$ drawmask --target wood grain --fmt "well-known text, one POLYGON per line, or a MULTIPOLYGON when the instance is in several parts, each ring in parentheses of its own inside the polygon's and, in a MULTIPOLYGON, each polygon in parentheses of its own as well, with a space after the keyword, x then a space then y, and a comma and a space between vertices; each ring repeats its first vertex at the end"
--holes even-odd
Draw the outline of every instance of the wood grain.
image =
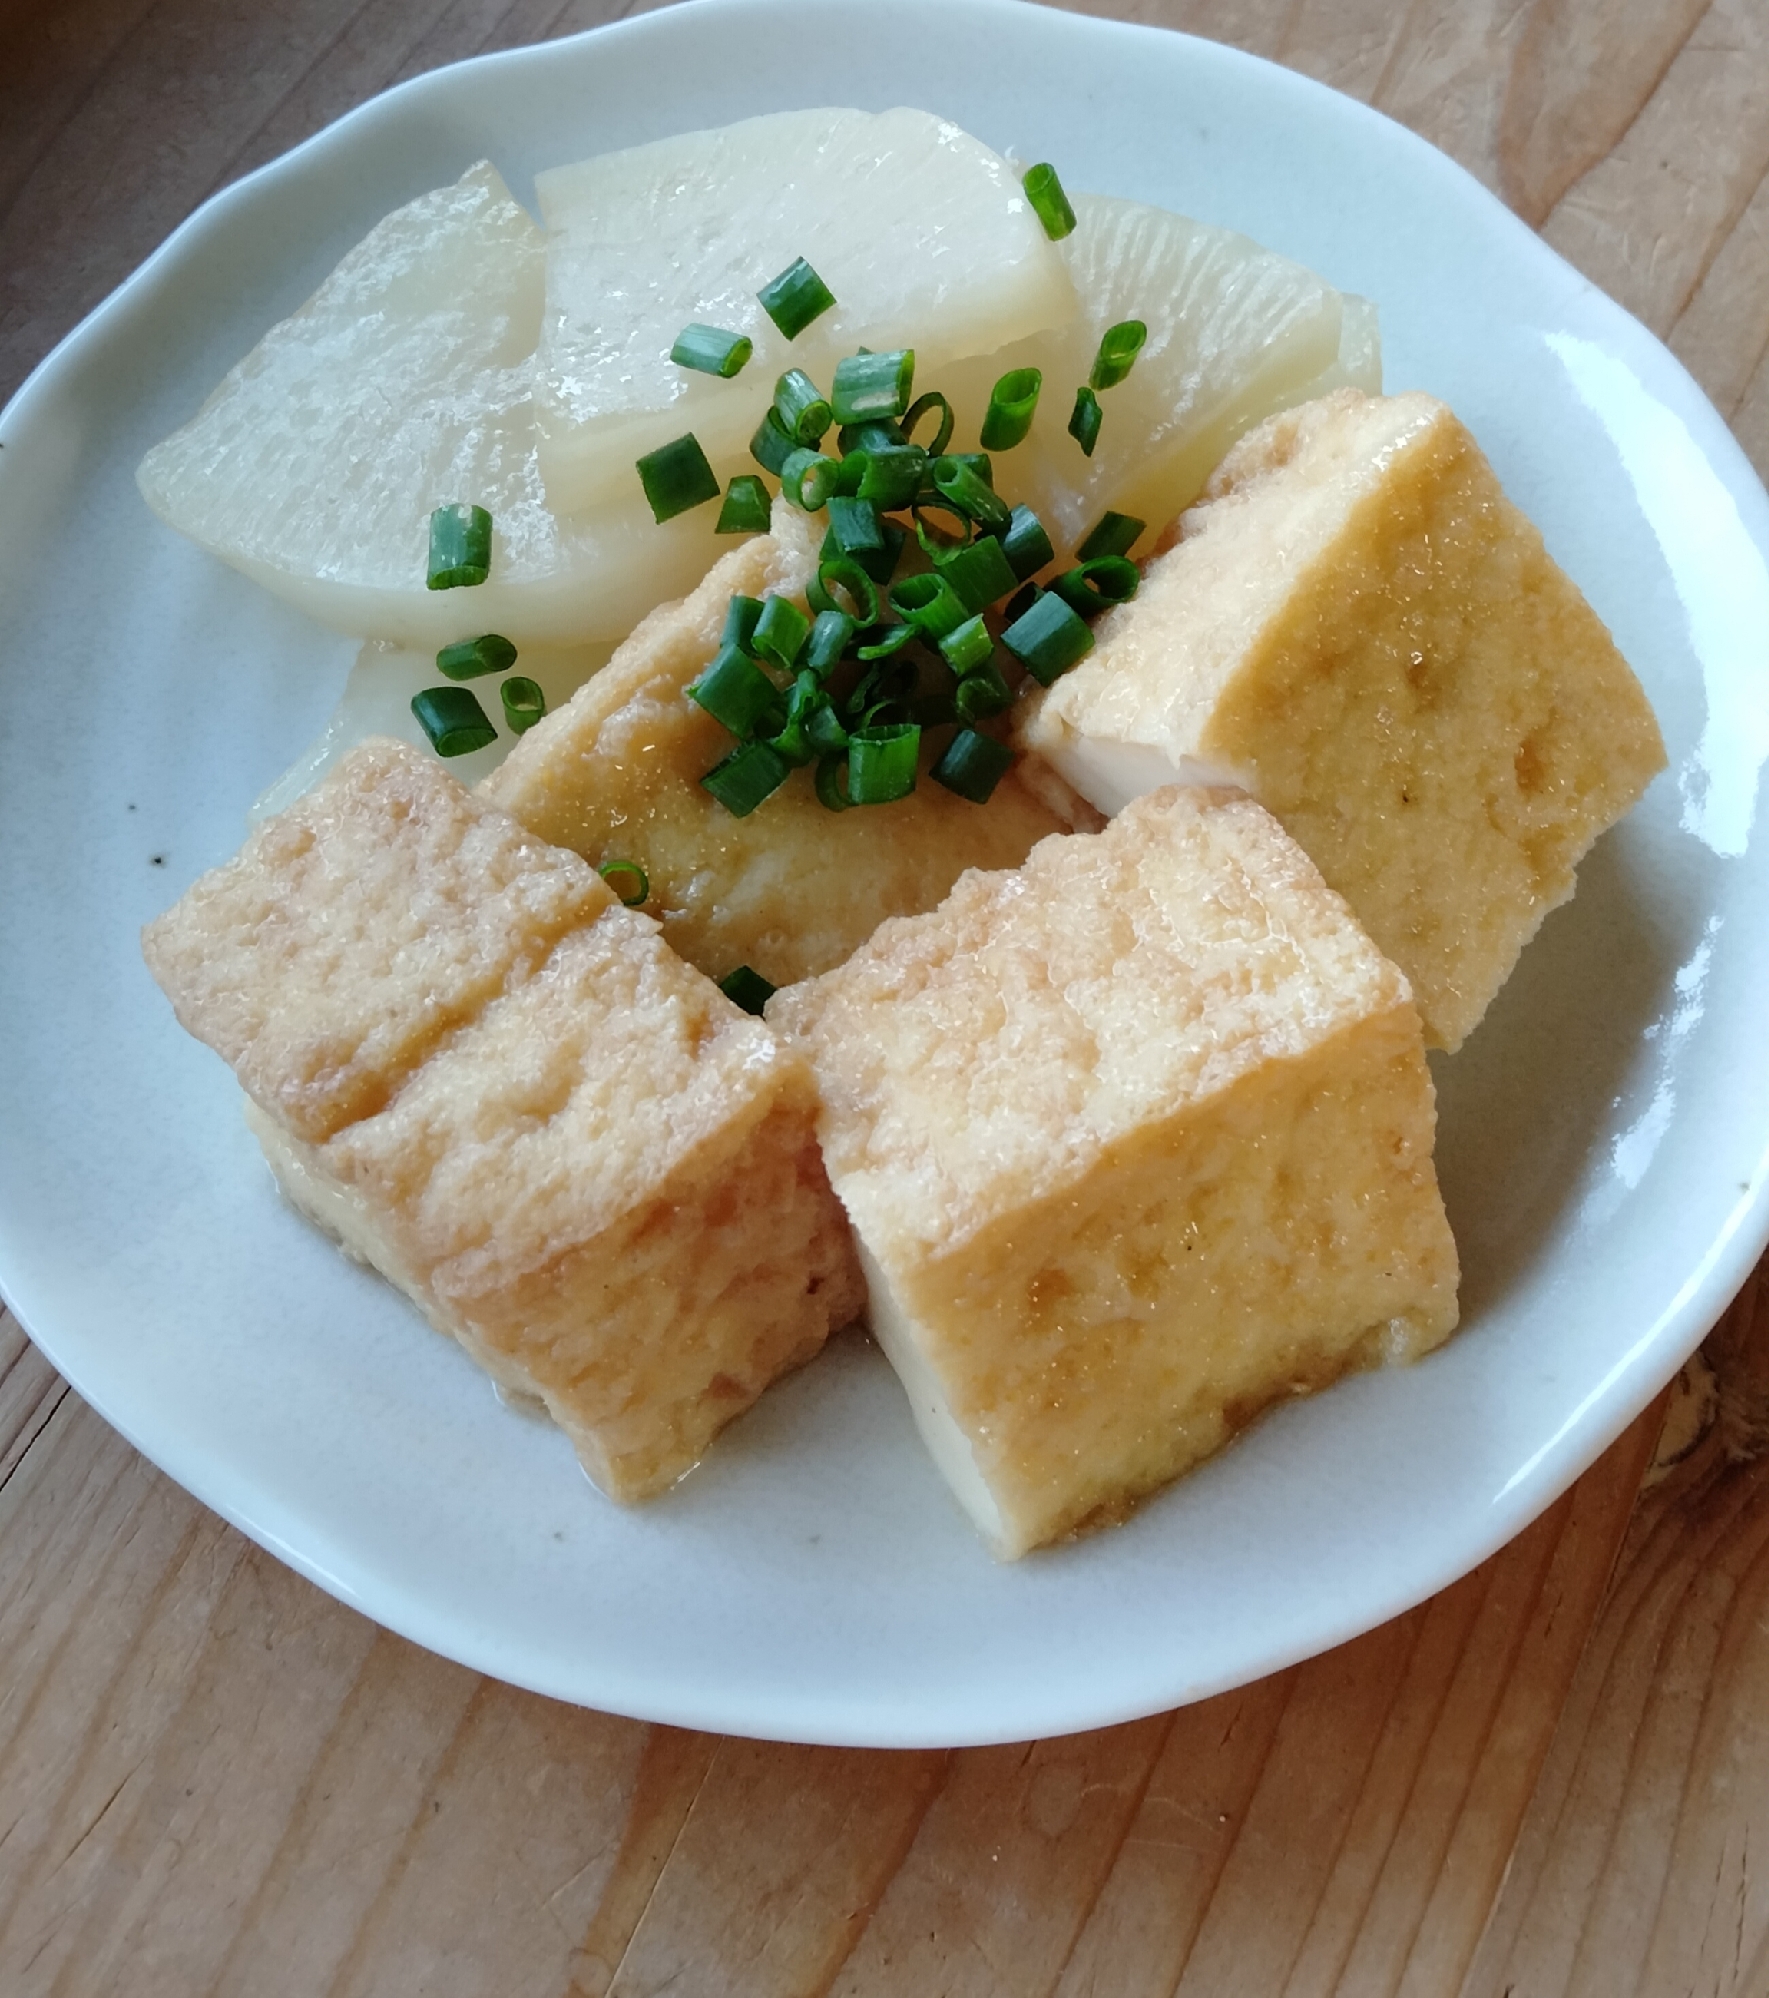
MULTIPOLYGON (((555 1706, 429 1657, 323 1597, 163 1480, 70 1393, 0 1310, 0 1992, 33 1998, 500 1993, 515 1998, 638 1998, 638 1994, 1057 1994, 1057 1998, 1398 1998, 1769 1993, 1769 1284, 1760 1273, 1710 1343, 1718 1420, 1634 1505, 1658 1427, 1652 1410, 1538 1523, 1483 1568, 1407 1616, 1318 1660, 1180 1713, 1061 1741, 951 1754, 879 1755, 723 1741, 555 1706)), ((1769 449, 1769 9, 1748 0, 1100 0, 1088 10, 1213 34, 1371 101, 1444 147, 1673 344, 1764 470, 1769 449)), ((385 85, 456 57, 556 36, 630 11, 605 0, 67 0, 0 0, 0 395, 206 195, 385 85)))

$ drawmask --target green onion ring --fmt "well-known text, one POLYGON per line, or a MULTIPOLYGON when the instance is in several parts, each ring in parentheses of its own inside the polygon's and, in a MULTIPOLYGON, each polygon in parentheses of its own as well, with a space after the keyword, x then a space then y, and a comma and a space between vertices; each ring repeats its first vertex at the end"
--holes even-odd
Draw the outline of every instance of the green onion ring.
POLYGON ((815 791, 819 801, 826 809, 837 812, 849 809, 852 802, 846 792, 846 779, 848 768, 848 753, 846 749, 839 753, 824 756, 818 763, 814 780, 815 791))
POLYGON ((806 587, 806 599, 812 610, 820 615, 833 612, 846 614, 857 627, 870 627, 878 622, 881 606, 877 587, 855 557, 838 554, 821 562, 815 576, 806 587), (849 602, 845 607, 833 594, 837 587, 846 592, 849 602))
POLYGON ((615 858, 599 865, 598 872, 625 906, 631 908, 641 906, 649 897, 649 884, 647 872, 637 862, 623 858, 615 858), (614 877, 630 876, 636 884, 637 893, 624 892, 614 877))
POLYGON ((928 448, 930 457, 938 457, 945 452, 950 442, 955 422, 954 412, 948 398, 938 391, 929 391, 918 398, 901 417, 900 425, 906 440, 911 438, 914 429, 922 416, 935 407, 941 411, 941 420, 933 442, 928 448))
POLYGON ((981 427, 980 440, 986 451, 1004 450, 1019 445, 1029 433, 1042 388, 1042 372, 1035 366, 1010 371, 999 378, 992 389, 988 408, 981 427))

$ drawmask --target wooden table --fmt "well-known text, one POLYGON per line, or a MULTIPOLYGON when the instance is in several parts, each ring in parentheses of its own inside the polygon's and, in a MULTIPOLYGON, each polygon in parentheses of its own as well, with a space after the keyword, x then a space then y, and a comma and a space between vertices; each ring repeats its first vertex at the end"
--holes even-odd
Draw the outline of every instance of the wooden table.
MULTIPOLYGON (((1091 1735, 994 1750, 899 1755, 777 1747, 648 1727, 516 1693, 391 1638, 286 1571, 167 1482, 83 1406, 0 1311, 0 1993, 64 1998, 377 1993, 550 1998, 847 1993, 1374 1998, 1769 1993, 1769 1985, 1769 1299, 1760 1268, 1672 1407, 1673 1449, 1651 1410, 1558 1506, 1482 1569, 1409 1615, 1327 1656, 1205 1705, 1091 1735)), ((1453 154, 1678 351, 1766 470, 1769 464, 1769 3, 1746 0, 1105 0, 1092 10, 1218 35, 1380 105, 1453 154)), ((632 9, 593 0, 425 0, 0 0, 0 396, 204 196, 384 86, 443 61, 570 32, 632 9)))

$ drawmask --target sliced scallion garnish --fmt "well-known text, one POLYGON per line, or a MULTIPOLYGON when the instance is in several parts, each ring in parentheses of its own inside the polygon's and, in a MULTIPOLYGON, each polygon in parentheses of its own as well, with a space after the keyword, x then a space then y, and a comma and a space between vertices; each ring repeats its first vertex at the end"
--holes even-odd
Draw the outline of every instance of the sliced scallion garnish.
POLYGON ((766 600, 753 634, 752 643, 756 655, 786 672, 793 671, 810 631, 811 619, 786 597, 771 594, 766 600))
POLYGON ((946 456, 933 461, 932 483, 941 498, 986 531, 1006 529, 1011 517, 1011 510, 979 473, 972 461, 962 456, 946 456))
POLYGON ((818 616, 847 613, 850 624, 865 628, 877 622, 880 610, 877 587, 857 557, 835 554, 823 557, 816 574, 807 587, 807 601, 818 616), (839 589, 847 598, 846 606, 838 600, 834 592, 839 589))
POLYGON ((801 660, 805 668, 826 679, 843 657, 854 638, 857 629, 856 618, 830 606, 820 610, 814 620, 801 660))
POLYGON ((932 443, 926 447, 931 456, 937 457, 946 451, 952 437, 955 421, 954 413, 948 398, 938 391, 929 391, 916 399, 902 416, 901 429, 905 440, 912 438, 913 432, 924 415, 936 408, 940 411, 940 420, 932 443))
POLYGON ((734 816, 746 817, 787 780, 792 766, 766 741, 754 740, 741 743, 700 779, 701 785, 734 816))
POLYGON ((1049 240, 1058 241, 1072 233, 1076 226, 1076 216, 1063 188, 1054 165, 1040 162, 1028 169, 1023 178, 1023 189, 1049 240))
POLYGON ((792 340, 818 317, 836 303, 834 296, 806 260, 801 256, 760 290, 756 297, 785 339, 792 340))
POLYGON ((937 554, 934 559, 939 573, 945 577, 969 612, 978 613, 1014 589, 1020 578, 1015 568, 1009 543, 983 535, 966 546, 937 554))
POLYGON ((898 447, 888 446, 852 454, 864 457, 864 468, 856 496, 873 501, 882 511, 892 511, 912 504, 920 489, 928 464, 927 454, 920 447, 911 444, 898 447))
POLYGON ((720 485, 697 438, 691 432, 638 459, 637 468, 646 498, 659 525, 720 495, 720 485))
POLYGON ((988 664, 993 657, 994 641, 981 615, 974 615, 948 632, 939 641, 940 652, 953 673, 961 678, 988 664))
POLYGON ((717 982, 721 991, 744 1011, 760 1017, 768 999, 772 997, 777 988, 746 964, 738 967, 717 982))
POLYGON ((906 429, 898 422, 887 420, 874 420, 865 423, 844 425, 838 430, 838 449, 844 457, 853 453, 901 448, 910 442, 906 429))
POLYGON ((771 406, 764 414, 750 442, 750 455, 767 471, 779 477, 788 458, 797 447, 794 440, 781 424, 774 410, 771 406))
POLYGON ((797 674, 788 700, 785 723, 770 739, 773 747, 791 766, 800 767, 815 760, 821 748, 811 733, 817 714, 829 707, 829 699, 815 671, 806 670, 797 674))
POLYGON ((430 516, 427 587, 432 590, 483 585, 489 576, 492 524, 490 513, 482 507, 457 503, 437 507, 430 516))
POLYGON ((1147 525, 1144 521, 1135 517, 1108 510, 1088 533, 1076 549, 1077 559, 1084 563, 1097 557, 1110 556, 1126 556, 1147 525))
POLYGON ((1139 320, 1128 320, 1109 327, 1103 336, 1091 371, 1089 386, 1096 391, 1103 391, 1120 383, 1130 372, 1147 339, 1147 325, 1139 320))
POLYGON ((814 778, 814 787, 819 802, 827 809, 837 812, 847 810, 852 802, 847 794, 846 783, 849 762, 847 746, 839 753, 827 754, 819 761, 814 778))
POLYGON ((912 391, 915 356, 910 348, 881 353, 860 353, 840 359, 834 372, 831 399, 837 422, 844 426, 897 419, 905 413, 912 391))
POLYGON ((544 692, 533 678, 521 675, 512 675, 500 684, 500 696, 506 722, 514 734, 521 735, 545 717, 547 706, 544 692))
POLYGON ((738 739, 747 738, 761 726, 771 723, 780 711, 780 695, 774 683, 756 662, 734 644, 726 644, 687 691, 690 698, 738 739))
POLYGON ((1086 456, 1092 456, 1100 432, 1102 417, 1101 407, 1093 388, 1084 384, 1077 391, 1074 407, 1068 425, 1069 434, 1077 440, 1086 456))
POLYGON ((921 731, 913 722, 890 722, 863 728, 851 736, 848 754, 848 800, 855 805, 883 804, 906 796, 914 789, 921 731))
POLYGON ((828 502, 829 536, 841 554, 849 557, 882 553, 885 545, 884 529, 877 506, 871 501, 857 497, 835 496, 828 502))
POLYGON ((981 428, 980 442, 990 452, 1012 448, 1022 442, 1030 430, 1042 386, 1042 371, 1033 366, 1009 371, 995 382, 981 428))
POLYGON ((1000 545, 1017 579, 1024 580, 1054 559, 1054 550, 1048 534, 1038 517, 1029 507, 1019 506, 1014 509, 1007 529, 1000 539, 1000 545))
POLYGON ((795 448, 781 467, 782 493, 792 504, 808 512, 819 511, 835 495, 840 471, 840 462, 811 449, 795 448))
POLYGON ((991 663, 965 674, 955 690, 954 703, 958 716, 967 722, 1002 713, 1012 704, 1013 696, 998 667, 991 663))
POLYGON ((1090 616, 1135 597, 1140 579, 1138 565, 1121 555, 1096 556, 1072 568, 1054 580, 1049 587, 1082 616, 1090 616))
POLYGON ((799 447, 815 447, 825 435, 833 420, 831 403, 801 369, 789 369, 777 379, 772 411, 782 427, 799 447))
POLYGON ((986 803, 1002 777, 1014 762, 1013 753, 1004 743, 966 726, 952 738, 930 772, 934 779, 958 795, 978 804, 986 803))
POLYGON ((748 336, 692 322, 679 333, 670 352, 670 359, 679 366, 727 379, 734 377, 752 357, 753 345, 748 336))
POLYGON ((465 640, 443 647, 436 655, 437 669, 451 680, 461 681, 505 671, 514 663, 518 655, 515 645, 501 634, 489 633, 471 640, 465 640))
POLYGON ((891 605, 901 619, 913 627, 931 642, 938 642, 965 622, 970 613, 949 580, 937 570, 911 576, 893 585, 889 593, 891 605))
POLYGON ((411 710, 438 755, 446 758, 470 753, 495 741, 498 733, 474 693, 462 686, 447 686, 423 690, 411 699, 411 710))
POLYGON ((622 857, 603 862, 598 868, 598 872, 625 906, 630 908, 642 905, 649 898, 649 881, 645 870, 636 862, 622 857))
POLYGON ((720 643, 725 646, 734 646, 747 653, 753 653, 753 634, 764 607, 760 599, 742 595, 734 595, 728 602, 720 643))
POLYGON ((743 474, 732 477, 716 523, 716 533, 759 533, 768 531, 771 515, 771 503, 765 483, 756 475, 743 474))
POLYGON ((1041 684, 1049 687, 1092 649, 1094 637, 1084 620, 1055 592, 1043 592, 1036 601, 1002 632, 1002 643, 1041 684))
POLYGON ((887 626, 877 639, 856 649, 856 657, 862 661, 873 662, 894 656, 917 637, 917 631, 914 625, 905 622, 887 626))

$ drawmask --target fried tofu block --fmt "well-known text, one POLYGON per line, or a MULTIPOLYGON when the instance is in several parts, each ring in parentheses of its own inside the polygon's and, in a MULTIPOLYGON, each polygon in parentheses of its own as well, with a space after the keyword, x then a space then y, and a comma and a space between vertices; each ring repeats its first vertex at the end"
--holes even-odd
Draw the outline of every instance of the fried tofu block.
POLYGON ((484 796, 543 838, 600 864, 615 857, 636 861, 648 871, 651 911, 674 949, 715 979, 746 963, 780 986, 839 964, 886 916, 919 912, 937 903, 967 866, 1012 867, 1044 835, 1094 817, 1087 806, 1055 789, 1066 815, 1012 772, 984 807, 960 798, 924 776, 913 795, 884 809, 834 814, 817 802, 811 770, 801 770, 750 816, 734 818, 698 781, 732 746, 732 737, 684 693, 718 650, 727 605, 733 595, 785 594, 802 603, 822 532, 821 522, 777 501, 773 530, 722 559, 688 598, 655 611, 568 704, 532 729, 482 788, 484 796))
POLYGON ((823 1156, 861 1243, 873 1329, 903 1379, 925 1440, 993 1551, 1005 1557, 1104 1522, 1215 1450, 1270 1402, 1327 1385, 1346 1370, 1410 1358, 1439 1344, 1456 1324, 1457 1259, 1432 1167, 1436 1106, 1410 990, 1274 819, 1237 791, 1170 788, 1132 803, 1103 833, 1047 839, 1017 872, 966 874, 936 912, 889 923, 841 969, 774 997, 767 1018, 810 1057, 820 1090, 823 1156))
POLYGON ((1181 525, 1178 543, 1150 564, 1138 597, 1100 621, 1094 653, 1027 711, 1020 736, 1104 812, 1171 782, 1237 782, 1273 811, 1412 984, 1430 1043, 1454 1050, 1477 1023, 1547 913, 1573 894, 1575 867, 1597 836, 1630 809, 1666 756, 1646 695, 1598 618, 1545 550, 1539 532, 1505 497, 1478 446, 1446 407, 1421 393, 1379 398, 1346 388, 1269 420, 1233 448, 1181 525))
POLYGON ((848 1232, 817 1155, 807 1066, 669 949, 648 917, 623 908, 583 860, 544 845, 402 744, 368 743, 145 932, 145 954, 188 1029, 227 1056, 251 1097, 250 1121, 292 1203, 400 1287, 511 1391, 544 1402, 603 1491, 629 1501, 664 1489, 694 1465, 720 1427, 854 1315, 862 1295, 848 1232))

